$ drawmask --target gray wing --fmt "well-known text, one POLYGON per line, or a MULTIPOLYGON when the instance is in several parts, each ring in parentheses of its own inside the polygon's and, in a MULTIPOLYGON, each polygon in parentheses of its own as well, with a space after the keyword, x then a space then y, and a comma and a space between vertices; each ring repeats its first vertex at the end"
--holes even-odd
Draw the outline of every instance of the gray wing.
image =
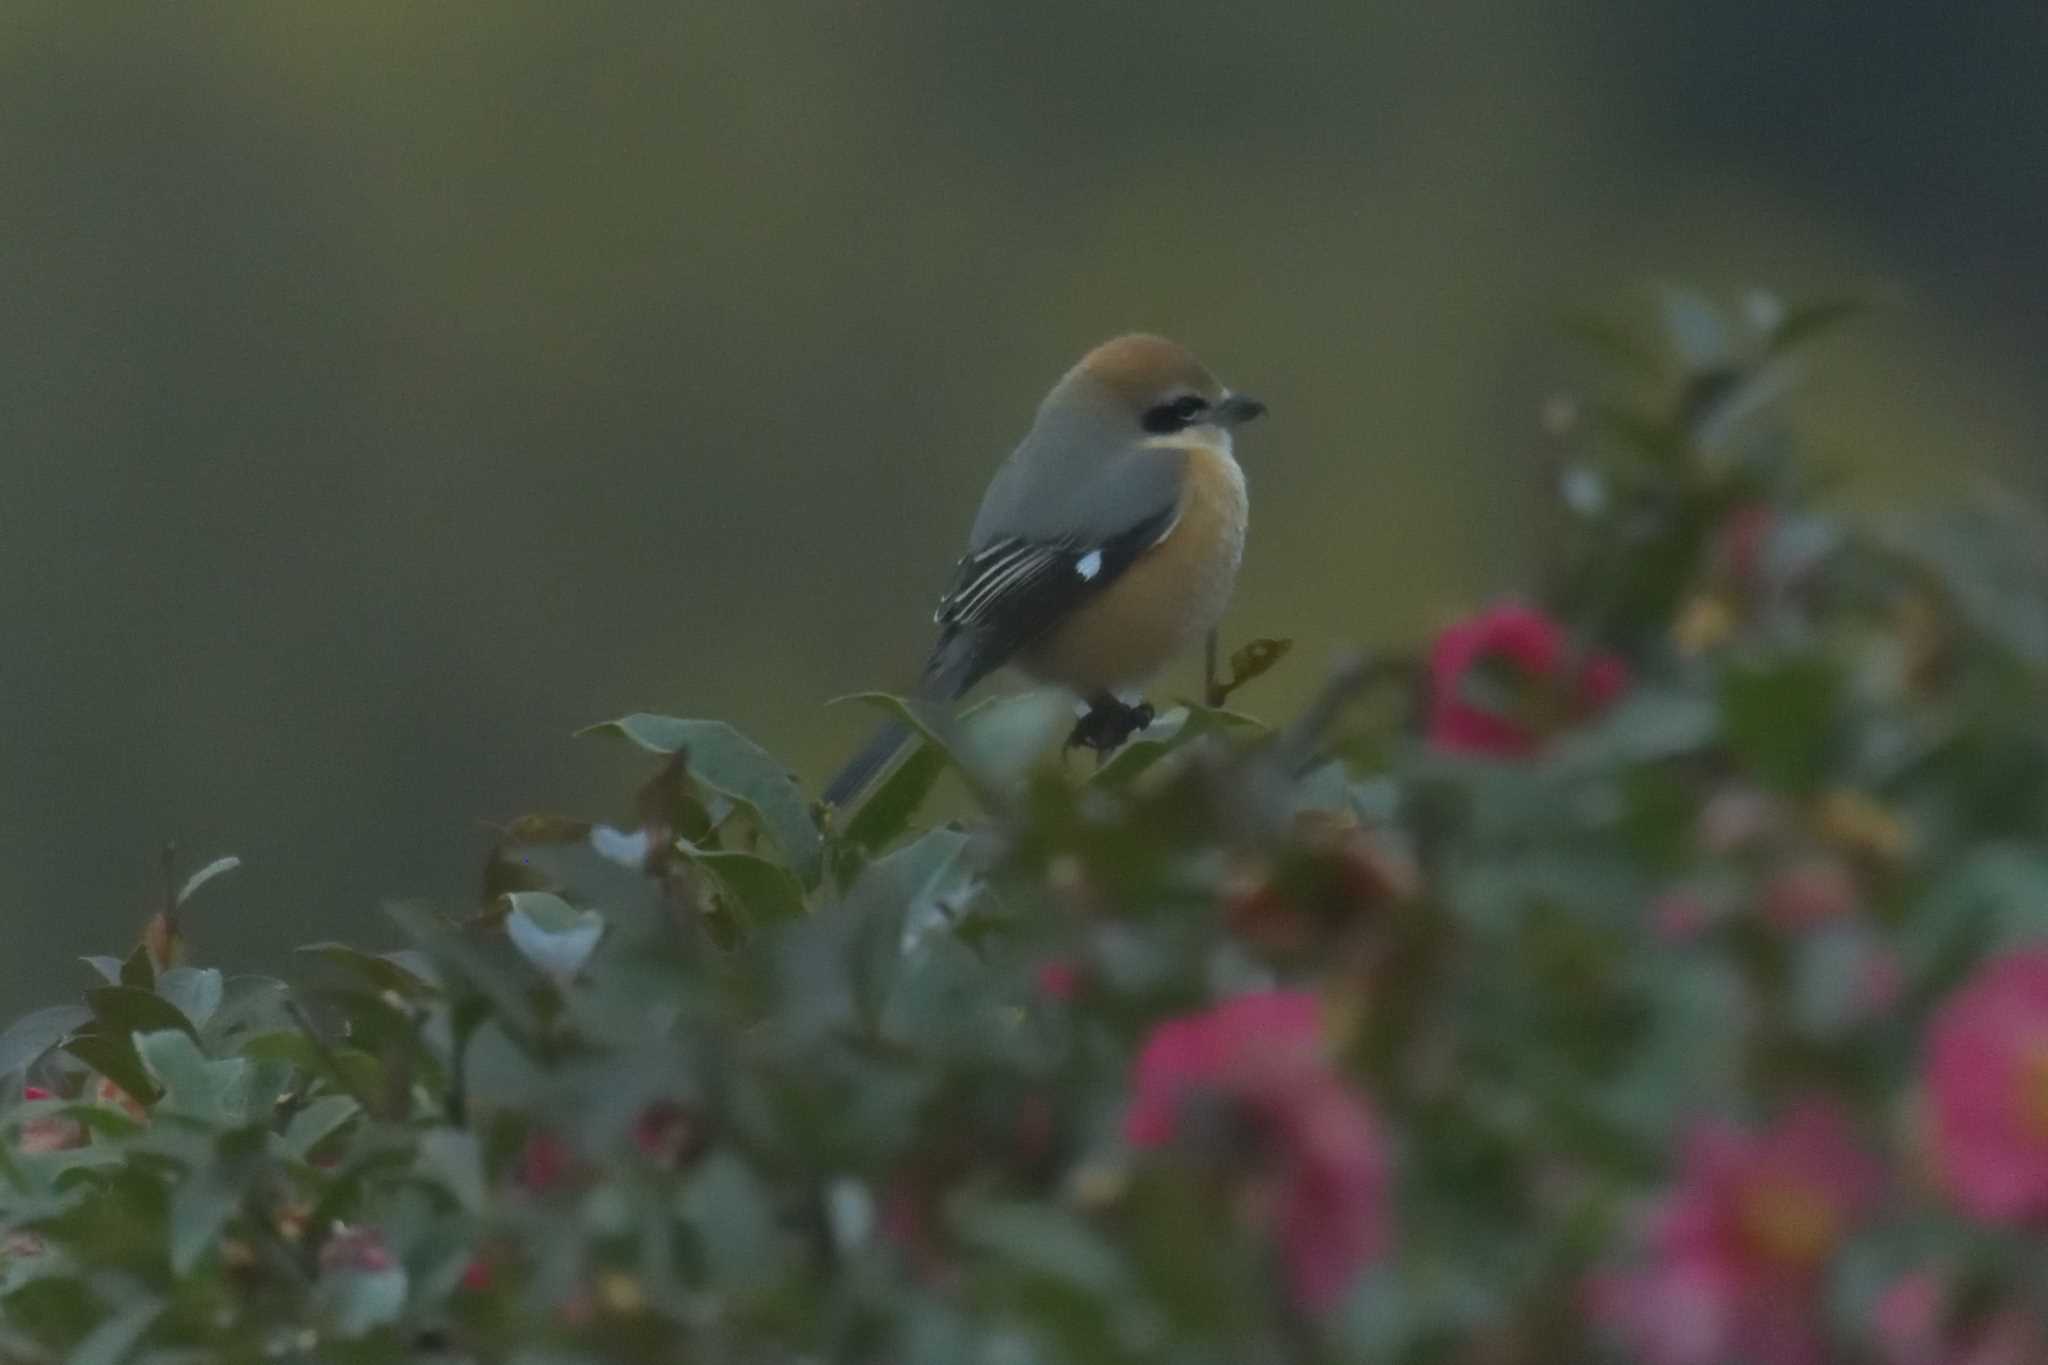
POLYGON ((1012 456, 991 486, 975 525, 973 540, 934 616, 946 640, 967 631, 977 637, 976 655, 990 671, 1112 582, 1171 529, 1177 516, 1184 455, 1176 450, 1136 446, 1105 461, 1093 451, 1088 473, 1060 482, 1057 473, 1050 480, 1028 444, 1012 456))

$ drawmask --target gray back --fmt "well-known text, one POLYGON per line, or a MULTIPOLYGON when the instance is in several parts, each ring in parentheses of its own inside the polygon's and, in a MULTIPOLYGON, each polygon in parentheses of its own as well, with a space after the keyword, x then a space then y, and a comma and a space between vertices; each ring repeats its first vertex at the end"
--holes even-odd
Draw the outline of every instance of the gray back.
POLYGON ((969 536, 970 552, 1002 539, 1090 544, 1105 540, 1169 509, 1178 498, 1184 456, 1176 450, 1141 445, 1145 438, 1130 407, 1089 375, 1074 373, 1061 382, 1042 403, 1030 432, 999 468, 987 490, 969 536))

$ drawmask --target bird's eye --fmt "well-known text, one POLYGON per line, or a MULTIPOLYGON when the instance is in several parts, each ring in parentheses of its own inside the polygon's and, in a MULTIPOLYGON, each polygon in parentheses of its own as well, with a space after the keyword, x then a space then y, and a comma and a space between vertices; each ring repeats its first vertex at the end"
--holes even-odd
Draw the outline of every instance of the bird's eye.
POLYGON ((1160 434, 1177 432, 1192 424, 1206 411, 1209 405, 1206 400, 1197 395, 1187 394, 1148 408, 1141 419, 1145 431, 1160 434))

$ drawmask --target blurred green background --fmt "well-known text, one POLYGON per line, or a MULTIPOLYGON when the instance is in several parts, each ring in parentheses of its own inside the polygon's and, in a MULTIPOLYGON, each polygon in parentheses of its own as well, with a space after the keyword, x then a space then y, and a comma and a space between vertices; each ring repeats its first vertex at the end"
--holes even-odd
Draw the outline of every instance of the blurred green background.
POLYGON ((2048 320, 2048 23, 2037 6, 1509 3, 689 5, 175 3, 107 10, 66 0, 12 0, 0 22, 0 850, 6 869, 0 1013, 70 991, 77 954, 125 947, 155 891, 158 845, 248 860, 200 904, 190 931, 211 961, 279 967, 288 946, 321 935, 388 937, 373 905, 388 894, 470 897, 492 820, 536 808, 612 815, 644 765, 571 729, 634 708, 730 718, 817 781, 868 721, 828 696, 906 682, 983 482, 1047 386, 1088 344, 1132 326, 1168 331, 1274 410, 1246 441, 1254 526, 1231 632, 1294 635, 1299 655, 1247 702, 1282 711, 1339 642, 1401 639, 1510 582, 1526 556, 1542 400, 1578 371, 1556 339, 1557 316, 1656 278, 1877 295, 1885 306, 1828 354, 1798 410, 1873 508, 1981 468, 2038 493, 2048 320))

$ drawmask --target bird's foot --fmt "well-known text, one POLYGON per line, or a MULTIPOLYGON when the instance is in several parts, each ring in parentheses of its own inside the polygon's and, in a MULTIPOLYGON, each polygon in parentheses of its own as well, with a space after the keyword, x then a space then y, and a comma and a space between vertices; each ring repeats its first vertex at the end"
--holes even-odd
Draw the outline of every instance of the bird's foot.
POLYGON ((1157 714, 1149 701, 1128 704, 1111 695, 1103 694, 1090 699, 1088 711, 1077 721, 1066 742, 1068 748, 1089 748, 1105 756, 1122 745, 1133 735, 1149 726, 1157 714))

